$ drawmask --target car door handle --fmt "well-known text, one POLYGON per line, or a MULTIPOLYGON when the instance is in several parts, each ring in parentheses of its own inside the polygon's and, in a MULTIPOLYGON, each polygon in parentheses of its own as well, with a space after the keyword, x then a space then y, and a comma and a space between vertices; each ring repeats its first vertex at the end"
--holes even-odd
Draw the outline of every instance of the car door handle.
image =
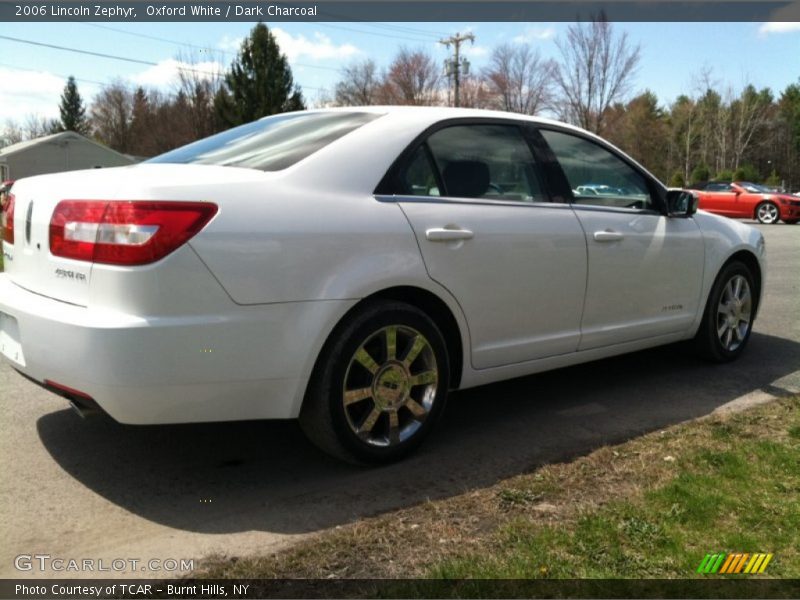
POLYGON ((624 235, 619 232, 611 230, 605 230, 603 231, 596 231, 593 236, 595 241, 600 242, 606 242, 619 241, 623 239, 624 235))
POLYGON ((425 231, 427 240, 434 241, 445 241, 464 240, 473 238, 474 234, 472 231, 463 229, 432 228, 425 231))

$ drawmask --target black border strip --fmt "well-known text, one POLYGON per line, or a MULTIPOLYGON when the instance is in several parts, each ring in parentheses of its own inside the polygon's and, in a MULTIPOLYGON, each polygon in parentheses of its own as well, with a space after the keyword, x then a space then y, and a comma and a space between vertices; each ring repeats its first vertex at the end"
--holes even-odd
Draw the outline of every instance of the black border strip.
POLYGON ((48 1, 20 0, 0 0, 0 21, 37 22, 252 22, 260 20, 268 22, 520 22, 567 22, 592 20, 603 14, 608 21, 632 22, 800 22, 800 0, 512 0, 318 0, 282 2, 278 0, 252 1, 176 1, 122 0, 111 3, 83 0, 48 1), (88 11, 65 16, 54 16, 50 11, 51 6, 88 11), (126 10, 113 14, 96 14, 95 8, 98 4, 126 10), (21 14, 17 7, 47 7, 43 14, 21 14), (213 7, 215 11, 192 15, 192 7, 213 7))
POLYGON ((18 599, 58 598, 63 599, 118 598, 146 600, 152 598, 268 598, 558 598, 800 598, 800 579, 772 579, 748 576, 733 578, 659 579, 545 579, 523 580, 516 579, 484 580, 401 579, 397 580, 319 579, 243 579, 239 580, 199 579, 130 580, 118 579, 101 580, 87 579, 0 579, 0 598, 18 599), (79 589, 85 586, 86 593, 62 593, 63 589, 79 589), (184 591, 169 594, 169 585, 178 586, 184 591), (22 590, 30 591, 35 586, 42 593, 26 593, 22 590))

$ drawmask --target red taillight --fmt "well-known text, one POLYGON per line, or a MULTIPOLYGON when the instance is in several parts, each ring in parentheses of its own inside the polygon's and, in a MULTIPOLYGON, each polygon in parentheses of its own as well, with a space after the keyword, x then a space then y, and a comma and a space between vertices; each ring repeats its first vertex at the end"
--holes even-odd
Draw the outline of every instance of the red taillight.
POLYGON ((212 203, 191 202, 62 200, 56 207, 51 219, 49 235, 50 251, 53 255, 71 259, 118 265, 141 265, 157 261, 177 249, 202 229, 218 211, 218 207, 212 203))
POLYGON ((2 231, 2 239, 9 244, 14 244, 14 212, 15 198, 12 193, 8 198, 5 206, 2 211, 0 218, 0 224, 2 231))

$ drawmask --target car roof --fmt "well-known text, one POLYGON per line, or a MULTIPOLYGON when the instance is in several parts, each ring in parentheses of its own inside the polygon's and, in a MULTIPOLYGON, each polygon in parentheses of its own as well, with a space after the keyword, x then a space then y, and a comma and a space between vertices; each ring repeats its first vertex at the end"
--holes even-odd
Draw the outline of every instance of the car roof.
MULTIPOLYGON (((566 131, 571 131, 585 138, 594 139, 604 146, 615 147, 606 140, 581 128, 551 119, 509 112, 479 109, 432 106, 380 106, 323 107, 297 112, 310 113, 350 112, 373 113, 381 116, 355 130, 316 152, 284 172, 287 177, 294 177, 294 181, 323 188, 348 190, 371 193, 395 160, 412 141, 430 127, 451 119, 498 119, 554 126, 566 131)), ((648 172, 646 168, 627 155, 629 160, 643 171, 648 172)), ((619 153, 625 155, 620 149, 616 148, 619 153)))
POLYGON ((483 109, 445 107, 441 106, 381 105, 370 105, 368 106, 327 107, 321 107, 297 112, 366 112, 404 117, 410 117, 417 120, 434 122, 446 119, 465 118, 507 119, 519 121, 524 121, 555 126, 576 131, 600 139, 594 134, 578 127, 553 119, 512 112, 483 109))

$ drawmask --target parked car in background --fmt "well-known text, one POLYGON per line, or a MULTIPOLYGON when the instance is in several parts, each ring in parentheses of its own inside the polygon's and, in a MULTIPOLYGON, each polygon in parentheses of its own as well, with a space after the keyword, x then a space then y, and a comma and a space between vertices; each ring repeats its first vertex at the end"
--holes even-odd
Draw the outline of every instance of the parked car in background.
POLYGON ((763 185, 742 181, 733 183, 721 182, 708 182, 699 189, 693 189, 699 200, 699 208, 716 214, 734 218, 753 218, 764 224, 773 224, 781 220, 788 224, 794 224, 800 221, 800 200, 789 194, 777 193, 763 185))
POLYGON ((588 183, 580 186, 575 190, 573 190, 573 194, 577 196, 616 196, 625 195, 626 191, 620 188, 616 188, 605 184, 598 184, 588 183))
POLYGON ((561 123, 509 113, 429 107, 372 107, 304 111, 273 116, 220 133, 134 166, 39 176, 17 181, 2 227, 7 273, 0 275, 0 352, 14 368, 85 410, 98 407, 122 423, 147 424, 298 417, 306 434, 324 450, 349 460, 383 462, 403 457, 423 440, 444 408, 447 392, 689 339, 702 355, 719 362, 736 359, 746 347, 759 306, 765 265, 764 238, 756 228, 696 210, 696 199, 689 191, 669 190, 634 160, 593 134, 561 123), (608 187, 608 194, 575 193, 586 185, 608 187))

